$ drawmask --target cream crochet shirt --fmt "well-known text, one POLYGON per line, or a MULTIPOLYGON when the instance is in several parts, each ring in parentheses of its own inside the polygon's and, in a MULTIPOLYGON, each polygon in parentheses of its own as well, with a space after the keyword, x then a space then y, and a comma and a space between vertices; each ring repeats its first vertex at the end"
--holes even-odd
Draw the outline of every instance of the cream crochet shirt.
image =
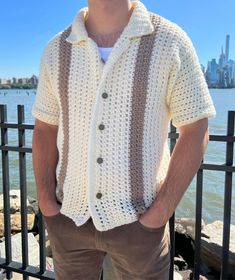
POLYGON ((138 219, 138 214, 145 212, 150 206, 156 197, 158 190, 166 175, 170 158, 170 153, 167 141, 170 120, 177 127, 194 122, 202 118, 215 116, 215 109, 194 47, 188 35, 178 25, 159 15, 148 11, 141 1, 132 1, 137 3, 127 25, 115 44, 106 63, 102 61, 97 44, 87 34, 84 23, 84 17, 87 7, 79 10, 72 24, 52 38, 45 48, 41 61, 39 81, 36 98, 32 108, 32 116, 49 124, 58 125, 57 145, 59 152, 59 159, 56 171, 57 184, 56 189, 57 198, 62 204, 61 213, 71 218, 77 226, 84 224, 91 216, 98 231, 105 231, 121 225, 130 223, 138 219))

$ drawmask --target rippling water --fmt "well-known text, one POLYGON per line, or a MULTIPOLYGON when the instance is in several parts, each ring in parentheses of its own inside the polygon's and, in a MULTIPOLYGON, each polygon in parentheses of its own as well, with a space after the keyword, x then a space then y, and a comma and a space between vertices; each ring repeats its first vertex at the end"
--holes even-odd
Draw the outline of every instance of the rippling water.
MULTIPOLYGON (((216 220, 223 220, 224 189, 225 173, 220 171, 208 171, 204 171, 203 190, 203 218, 207 223, 216 220)), ((222 135, 226 134, 227 124, 227 114, 228 110, 235 110, 235 89, 222 90, 211 90, 211 94, 216 108, 217 114, 215 118, 209 120, 210 134, 215 134, 222 135)), ((35 90, 0 90, 0 104, 7 104, 8 116, 8 122, 17 122, 17 105, 22 103, 25 107, 25 123, 34 124, 34 118, 31 114, 31 109, 35 96, 35 90)), ((191 184, 180 203, 175 216, 191 217, 195 217, 195 196, 196 192, 195 177, 191 184)), ((204 159, 204 163, 210 163, 225 164, 225 157, 226 147, 225 143, 214 142, 210 142, 207 149, 204 159)), ((10 185, 11 189, 19 189, 19 166, 18 154, 14 152, 9 152, 10 178, 10 185)), ((27 191, 29 195, 36 197, 36 191, 32 163, 32 154, 26 154, 27 180, 27 191)), ((18 141, 18 133, 12 129, 9 129, 8 140, 10 145, 17 145, 18 141)), ((233 174, 232 212, 232 223, 235 224, 235 179, 233 174)), ((26 145, 31 147, 32 143, 32 131, 26 131, 26 145)), ((2 192, 2 161, 0 164, 0 180, 1 178, 0 192, 2 192)))

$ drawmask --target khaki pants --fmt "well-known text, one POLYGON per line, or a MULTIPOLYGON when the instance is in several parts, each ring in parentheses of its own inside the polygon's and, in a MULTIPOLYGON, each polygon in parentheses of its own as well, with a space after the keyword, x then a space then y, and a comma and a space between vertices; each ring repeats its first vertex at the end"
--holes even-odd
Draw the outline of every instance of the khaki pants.
POLYGON ((116 227, 107 231, 98 231, 95 227, 91 218, 84 224, 78 227, 70 218, 60 213, 50 217, 43 216, 48 233, 52 251, 53 257, 55 276, 55 280, 98 280, 101 274, 104 257, 108 253, 115 271, 117 280, 139 280, 151 279, 158 280, 169 280, 170 256, 170 247, 169 228, 168 223, 164 226, 160 228, 149 228, 144 226, 138 221, 116 227))

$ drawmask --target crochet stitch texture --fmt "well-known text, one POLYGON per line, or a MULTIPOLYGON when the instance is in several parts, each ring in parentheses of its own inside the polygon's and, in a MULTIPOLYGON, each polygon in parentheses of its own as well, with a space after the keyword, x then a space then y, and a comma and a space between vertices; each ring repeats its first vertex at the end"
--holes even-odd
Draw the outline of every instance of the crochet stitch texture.
POLYGON ((59 153, 59 159, 56 170, 56 196, 62 204, 60 211, 72 219, 78 227, 82 225, 92 216, 95 227, 100 231, 105 231, 121 225, 136 221, 139 214, 145 212, 150 206, 156 197, 158 190, 166 175, 170 159, 170 154, 167 139, 170 120, 176 128, 206 117, 214 117, 216 113, 194 46, 186 32, 176 24, 157 14, 148 11, 141 1, 133 1, 137 4, 132 13, 130 20, 115 44, 106 63, 102 61, 97 45, 87 34, 84 23, 84 17, 87 7, 79 10, 72 24, 52 38, 46 46, 41 60, 39 82, 36 98, 32 108, 32 116, 49 124, 58 125, 57 145, 59 153))

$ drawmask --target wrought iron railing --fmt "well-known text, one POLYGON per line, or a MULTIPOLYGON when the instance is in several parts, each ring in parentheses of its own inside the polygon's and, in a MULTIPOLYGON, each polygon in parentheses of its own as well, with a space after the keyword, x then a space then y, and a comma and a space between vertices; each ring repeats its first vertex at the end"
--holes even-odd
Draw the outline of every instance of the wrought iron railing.
MULTIPOLYGON (((26 157, 26 153, 32 153, 32 147, 25 146, 25 131, 34 129, 34 125, 30 124, 25 124, 24 105, 18 105, 17 110, 18 118, 16 123, 7 123, 7 106, 0 104, 0 111, 1 146, 0 147, 2 158, 2 183, 4 206, 4 225, 5 247, 5 258, 0 258, 0 268, 6 269, 6 279, 12 279, 12 272, 16 272, 22 274, 24 280, 30 276, 41 279, 54 279, 54 272, 46 270, 45 228, 39 208, 39 217, 38 221, 39 235, 39 250, 40 254, 39 267, 29 265, 28 252, 27 204, 26 157), (22 263, 12 261, 11 230, 10 215, 10 202, 9 155, 9 151, 15 152, 19 153, 19 167, 21 212, 22 256, 22 263), (10 146, 8 143, 8 129, 18 129, 18 146, 10 146)), ((230 234, 231 214, 232 184, 232 176, 235 171, 234 160, 234 148, 235 136, 234 131, 235 115, 235 111, 228 111, 227 130, 227 135, 210 135, 209 141, 217 141, 226 143, 226 158, 225 163, 221 165, 217 164, 212 164, 202 163, 196 175, 196 196, 195 239, 195 246, 193 279, 199 280, 200 268, 201 234, 202 202, 203 178, 203 170, 210 170, 225 172, 224 200, 223 237, 221 272, 220 279, 224 280, 228 279, 229 247, 230 234)), ((173 215, 170 220, 171 254, 171 259, 170 280, 173 280, 175 247, 175 232, 174 225, 175 215, 173 215)), ((178 137, 179 136, 175 127, 171 125, 170 131, 168 136, 170 140, 170 148, 172 153, 178 137)), ((103 272, 100 278, 103 279, 103 272)))

